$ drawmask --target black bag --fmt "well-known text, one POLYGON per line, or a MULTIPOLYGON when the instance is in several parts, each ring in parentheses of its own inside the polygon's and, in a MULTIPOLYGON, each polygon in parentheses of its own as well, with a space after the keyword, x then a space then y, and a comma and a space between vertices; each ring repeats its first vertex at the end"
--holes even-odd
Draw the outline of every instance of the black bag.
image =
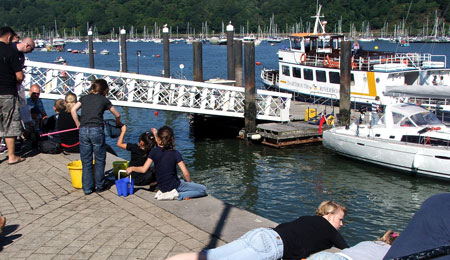
POLYGON ((52 154, 58 154, 62 152, 62 148, 60 144, 56 142, 48 140, 44 140, 46 141, 40 141, 38 144, 38 149, 41 153, 52 154))

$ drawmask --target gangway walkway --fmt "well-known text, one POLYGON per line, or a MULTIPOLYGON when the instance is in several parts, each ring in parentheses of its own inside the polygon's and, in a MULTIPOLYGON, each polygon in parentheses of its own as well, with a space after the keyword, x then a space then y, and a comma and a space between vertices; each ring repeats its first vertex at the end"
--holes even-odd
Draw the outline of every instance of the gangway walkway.
MULTIPOLYGON (((102 78, 108 82, 110 91, 108 97, 114 105, 119 106, 144 108, 211 115, 243 118, 245 105, 245 88, 192 81, 112 71, 46 63, 26 60, 26 64, 24 85, 27 90, 33 84, 39 84, 43 92, 40 97, 50 99, 64 98, 65 93, 72 92, 78 96, 87 94, 91 85, 91 80, 102 78)), ((291 94, 263 90, 257 89, 255 96, 255 100, 257 111, 257 119, 281 122, 289 122, 289 111, 291 103, 291 94)))

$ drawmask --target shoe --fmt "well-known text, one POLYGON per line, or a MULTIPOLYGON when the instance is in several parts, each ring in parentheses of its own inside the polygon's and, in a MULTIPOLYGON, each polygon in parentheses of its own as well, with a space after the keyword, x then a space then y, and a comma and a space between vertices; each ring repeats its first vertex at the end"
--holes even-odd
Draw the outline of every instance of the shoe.
POLYGON ((7 147, 2 145, 0 148, 0 154, 4 154, 7 153, 8 149, 7 151, 7 147))
POLYGON ((17 164, 26 160, 26 159, 19 156, 17 160, 14 162, 8 162, 8 165, 12 165, 17 164))
POLYGON ((93 193, 93 191, 91 190, 87 192, 84 192, 85 195, 89 195, 93 193))
POLYGON ((6 222, 6 218, 4 216, 0 216, 0 236, 2 233, 4 225, 5 227, 6 222))

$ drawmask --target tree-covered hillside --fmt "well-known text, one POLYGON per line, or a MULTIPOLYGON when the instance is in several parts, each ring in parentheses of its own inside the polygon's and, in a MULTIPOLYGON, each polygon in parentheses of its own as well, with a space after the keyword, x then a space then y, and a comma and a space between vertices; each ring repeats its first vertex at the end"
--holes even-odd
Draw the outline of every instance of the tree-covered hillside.
MULTIPOLYGON (((100 35, 109 34, 113 27, 124 27, 129 30, 133 25, 141 34, 144 26, 152 29, 156 21, 160 27, 163 23, 171 26, 173 32, 177 26, 180 33, 185 33, 188 24, 199 33, 202 27, 202 23, 207 22, 210 31, 220 32, 222 28, 222 22, 232 21, 237 31, 243 27, 247 30, 247 25, 250 31, 256 32, 258 25, 263 29, 268 28, 270 19, 274 15, 274 20, 279 32, 290 30, 295 26, 305 28, 308 22, 312 22, 311 16, 316 12, 316 1, 294 0, 0 0, 0 24, 11 26, 18 31, 41 33, 44 26, 48 31, 54 29, 56 20, 60 35, 64 27, 69 34, 73 28, 85 36, 87 23, 95 26, 100 35)), ((445 23, 450 22, 450 0, 330 0, 318 2, 323 5, 322 12, 328 22, 329 31, 333 31, 342 17, 342 31, 348 32, 352 23, 360 32, 363 23, 369 23, 371 29, 381 29, 387 22, 391 33, 395 25, 400 25, 405 19, 405 26, 412 34, 421 32, 427 21, 430 33, 435 22, 435 14, 445 23)), ((444 27, 448 31, 449 27, 447 23, 444 27)))

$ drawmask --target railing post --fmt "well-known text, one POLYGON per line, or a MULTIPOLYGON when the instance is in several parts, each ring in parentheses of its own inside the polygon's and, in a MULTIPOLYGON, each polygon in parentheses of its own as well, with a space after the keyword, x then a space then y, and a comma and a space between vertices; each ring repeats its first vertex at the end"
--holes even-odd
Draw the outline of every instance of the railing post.
POLYGON ((120 65, 121 63, 120 71, 123 72, 127 72, 127 56, 126 37, 126 31, 125 29, 121 29, 120 32, 120 65))
POLYGON ((228 80, 234 80, 235 78, 234 60, 233 49, 234 27, 231 23, 231 21, 230 21, 226 28, 227 32, 227 61, 228 65, 227 69, 228 73, 228 80))
POLYGON ((234 40, 234 44, 233 48, 234 50, 234 54, 235 76, 236 86, 241 87, 243 87, 243 69, 242 64, 243 66, 242 57, 242 40, 234 40))
POLYGON ((340 76, 340 101, 339 116, 339 120, 341 124, 347 126, 350 122, 350 95, 351 73, 351 41, 343 41, 342 44, 341 53, 340 76))
POLYGON ((245 121, 245 133, 256 133, 256 115, 255 92, 255 47, 254 42, 245 42, 245 48, 244 53, 245 51, 245 109, 244 113, 245 121))
POLYGON ((194 75, 194 81, 204 82, 203 81, 203 76, 202 57, 202 42, 197 40, 193 42, 193 51, 194 75))
POLYGON ((165 25, 163 29, 163 35, 164 61, 164 77, 169 78, 170 78, 170 59, 169 40, 169 30, 167 27, 167 25, 165 25))
POLYGON ((88 35, 88 48, 89 58, 90 68, 95 68, 94 63, 94 56, 93 49, 94 51, 93 44, 93 34, 91 30, 89 28, 88 35))

